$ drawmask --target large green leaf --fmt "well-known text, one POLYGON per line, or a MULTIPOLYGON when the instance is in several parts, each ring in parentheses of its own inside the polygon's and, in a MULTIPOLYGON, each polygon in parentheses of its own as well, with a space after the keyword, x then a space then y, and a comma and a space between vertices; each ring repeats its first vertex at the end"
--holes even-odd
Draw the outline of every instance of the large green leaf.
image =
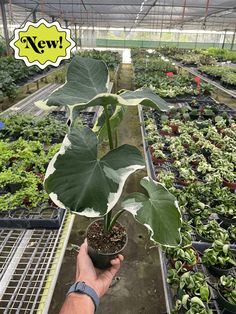
POLYGON ((160 102, 160 98, 149 89, 141 89, 136 91, 130 92, 126 92, 120 95, 108 93, 102 93, 97 95, 86 103, 77 104, 70 106, 70 118, 72 122, 76 118, 79 111, 88 107, 105 106, 111 105, 115 106, 118 105, 126 107, 127 106, 137 106, 140 104, 144 106, 151 107, 158 110, 163 111, 168 111, 169 107, 168 103, 164 104, 163 102, 160 102))
POLYGON ((133 193, 126 197, 122 204, 122 208, 130 212, 136 220, 148 228, 151 232, 151 239, 154 241, 163 245, 171 246, 175 246, 179 244, 181 240, 180 234, 181 220, 181 216, 177 201, 175 197, 161 184, 147 177, 146 177, 141 180, 141 185, 147 190, 149 197, 141 193, 133 193))
POLYGON ((128 101, 130 105, 134 102, 134 105, 140 104, 144 106, 151 107, 155 109, 157 109, 161 111, 167 111, 174 106, 167 103, 167 102, 152 91, 151 89, 147 88, 143 88, 133 91, 125 91, 124 93, 120 94, 120 96, 128 101))
POLYGON ((107 66, 103 61, 97 60, 90 58, 84 58, 79 56, 75 56, 72 60, 68 68, 67 73, 67 80, 65 84, 61 87, 55 91, 45 100, 36 102, 37 106, 46 110, 53 106, 66 106, 70 105, 86 103, 95 96, 100 93, 106 92, 108 88, 109 79, 107 66))
POLYGON ((72 128, 69 134, 65 137, 60 150, 53 158, 48 167, 45 179, 45 188, 56 205, 71 209, 73 211, 89 217, 96 217, 104 215, 114 207, 120 197, 125 182, 129 175, 137 170, 145 167, 143 159, 140 152, 136 147, 129 145, 123 145, 118 148, 111 151, 99 160, 97 157, 97 147, 98 141, 96 135, 87 127, 85 128, 72 128))

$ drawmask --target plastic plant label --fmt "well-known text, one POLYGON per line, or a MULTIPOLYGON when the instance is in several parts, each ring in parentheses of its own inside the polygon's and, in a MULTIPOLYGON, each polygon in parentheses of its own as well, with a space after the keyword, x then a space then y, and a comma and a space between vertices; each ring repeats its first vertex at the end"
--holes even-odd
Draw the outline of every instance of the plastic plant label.
POLYGON ((75 45, 74 41, 70 38, 70 29, 62 28, 58 22, 48 23, 45 19, 40 19, 37 23, 29 22, 26 23, 23 28, 16 29, 14 32, 14 39, 10 42, 10 46, 14 49, 16 59, 20 59, 24 61, 27 66, 37 65, 39 68, 43 69, 50 65, 57 67, 63 59, 70 59, 71 50, 75 45))
POLYGON ((0 122, 0 130, 4 128, 5 127, 5 123, 1 121, 0 122))

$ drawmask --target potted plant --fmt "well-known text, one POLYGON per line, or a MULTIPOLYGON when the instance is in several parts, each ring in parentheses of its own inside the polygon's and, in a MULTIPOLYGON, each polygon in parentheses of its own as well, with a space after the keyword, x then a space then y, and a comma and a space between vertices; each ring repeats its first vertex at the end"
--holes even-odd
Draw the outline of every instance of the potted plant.
POLYGON ((170 260, 170 262, 172 266, 174 265, 176 261, 180 261, 183 263, 183 267, 188 270, 192 270, 195 265, 197 264, 199 257, 197 251, 192 247, 183 247, 185 248, 179 247, 175 247, 177 248, 166 248, 166 250, 165 250, 170 260))
POLYGON ((166 125, 165 125, 161 128, 160 133, 160 135, 164 136, 169 135, 171 135, 172 131, 172 128, 170 126, 166 125))
POLYGON ((231 189, 232 190, 236 190, 236 174, 232 171, 225 171, 222 175, 224 180, 223 181, 223 185, 231 189))
POLYGON ((219 223, 215 220, 212 220, 207 223, 208 224, 203 224, 201 220, 200 219, 196 222, 196 226, 195 230, 198 238, 204 242, 212 242, 217 239, 222 241, 223 242, 227 241, 229 237, 227 230, 224 229, 220 227, 219 223))
POLYGON ((179 175, 177 181, 180 184, 185 186, 189 186, 188 185, 196 180, 196 176, 194 170, 190 169, 192 168, 183 167, 179 169, 179 175))
POLYGON ((208 285, 206 281, 206 278, 203 272, 195 272, 190 271, 186 272, 180 276, 179 285, 179 290, 178 294, 181 295, 189 295, 189 297, 193 297, 195 296, 199 297, 202 301, 203 302, 208 302, 210 297, 210 293, 208 285))
POLYGON ((152 160, 154 164, 161 164, 165 162, 166 160, 167 162, 167 158, 166 156, 163 152, 162 150, 158 149, 154 149, 154 151, 152 153, 152 160))
POLYGON ((232 198, 232 200, 228 199, 228 200, 223 202, 215 207, 215 210, 219 217, 222 222, 222 225, 226 227, 228 227, 232 225, 236 225, 236 213, 235 202, 232 198))
POLYGON ((173 172, 165 170, 163 170, 157 173, 157 178, 159 182, 164 184, 167 188, 171 188, 173 185, 175 178, 175 176, 173 172))
POLYGON ((141 184, 148 194, 134 193, 126 197, 123 201, 120 210, 114 214, 113 208, 120 198, 126 179, 137 170, 146 167, 140 152, 136 147, 129 145, 118 146, 117 141, 114 141, 116 128, 121 120, 126 106, 136 106, 140 104, 156 108, 159 101, 151 91, 146 89, 132 92, 125 92, 119 95, 107 93, 108 72, 106 66, 103 62, 87 58, 75 57, 69 66, 67 76, 67 83, 55 92, 47 99, 37 104, 42 107, 48 108, 52 106, 67 105, 70 115, 70 129, 63 142, 59 151, 52 159, 46 171, 44 187, 55 204, 63 208, 67 208, 78 214, 99 219, 89 226, 87 233, 89 249, 89 253, 97 267, 102 268, 108 267, 112 258, 122 251, 127 241, 127 233, 117 220, 125 210, 131 213, 137 221, 145 225, 151 232, 151 239, 158 243, 173 246, 177 245, 180 241, 179 229, 181 224, 180 213, 174 196, 168 192, 164 186, 147 177, 141 179, 141 184), (102 105, 103 110, 93 130, 85 127, 74 128, 74 120, 80 111, 86 107, 102 105), (108 138, 110 151, 98 159, 98 143, 108 138), (164 213, 167 223, 162 223, 161 218, 164 213))
MULTIPOLYGON (((201 272, 194 272, 189 271, 184 273, 179 272, 182 270, 182 265, 176 263, 175 268, 169 269, 167 276, 167 282, 173 287, 177 287, 177 301, 174 308, 174 313, 176 310, 178 314, 184 312, 185 314, 188 309, 191 313, 190 309, 193 309, 193 303, 200 305, 200 309, 207 309, 207 303, 205 307, 204 302, 209 302, 210 297, 210 293, 208 285, 206 281, 205 275, 201 272)), ((192 312, 195 313, 202 313, 201 312, 192 312)), ((196 309, 200 310, 198 307, 196 309)))
POLYGON ((215 240, 212 245, 212 247, 205 250, 202 259, 203 263, 207 266, 210 272, 217 277, 228 273, 232 268, 232 267, 236 266, 236 263, 232 253, 230 249, 230 245, 219 240, 215 240))
POLYGON ((218 296, 217 300, 218 302, 222 307, 224 309, 232 313, 236 313, 236 278, 231 275, 225 276, 227 275, 223 275, 222 277, 221 275, 218 285, 218 296))

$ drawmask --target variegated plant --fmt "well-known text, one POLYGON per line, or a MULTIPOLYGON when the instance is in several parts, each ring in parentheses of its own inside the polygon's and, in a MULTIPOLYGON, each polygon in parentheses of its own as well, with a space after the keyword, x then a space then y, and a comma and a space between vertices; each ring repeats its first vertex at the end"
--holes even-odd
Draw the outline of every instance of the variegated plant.
POLYGON ((136 106, 140 104, 164 111, 168 110, 168 105, 149 89, 143 89, 132 92, 126 91, 119 95, 107 93, 109 80, 108 71, 104 62, 87 58, 75 57, 69 66, 67 76, 67 82, 59 89, 50 95, 47 99, 36 104, 42 108, 49 109, 59 106, 67 106, 69 113, 70 129, 63 142, 59 151, 53 158, 48 167, 45 178, 45 188, 54 203, 63 208, 68 208, 72 211, 88 217, 104 217, 104 232, 108 232, 125 209, 129 211, 135 219, 147 227, 151 232, 151 239, 163 245, 174 246, 180 244, 180 236, 181 216, 176 199, 164 186, 148 177, 142 179, 141 184, 147 191, 147 195, 140 193, 134 193, 125 198, 122 204, 122 209, 112 216, 112 209, 120 198, 126 179, 137 170, 145 168, 145 163, 139 150, 135 147, 127 144, 117 147, 117 141, 114 141, 114 135, 127 106, 136 106), (76 127, 76 119, 80 111, 91 106, 102 106, 102 111, 93 130, 86 127, 76 127), (98 142, 108 137, 110 151, 99 159, 97 152, 98 142))

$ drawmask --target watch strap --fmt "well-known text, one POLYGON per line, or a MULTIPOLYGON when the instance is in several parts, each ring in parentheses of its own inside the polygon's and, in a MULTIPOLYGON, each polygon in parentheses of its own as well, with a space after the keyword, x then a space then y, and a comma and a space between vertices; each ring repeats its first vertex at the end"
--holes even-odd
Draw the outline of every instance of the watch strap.
POLYGON ((71 293, 75 292, 85 294, 89 296, 92 300, 94 304, 95 308, 95 312, 98 308, 99 304, 99 298, 97 294, 94 289, 87 285, 86 284, 85 282, 82 282, 78 281, 80 282, 75 282, 70 288, 67 294, 68 296, 71 293))

